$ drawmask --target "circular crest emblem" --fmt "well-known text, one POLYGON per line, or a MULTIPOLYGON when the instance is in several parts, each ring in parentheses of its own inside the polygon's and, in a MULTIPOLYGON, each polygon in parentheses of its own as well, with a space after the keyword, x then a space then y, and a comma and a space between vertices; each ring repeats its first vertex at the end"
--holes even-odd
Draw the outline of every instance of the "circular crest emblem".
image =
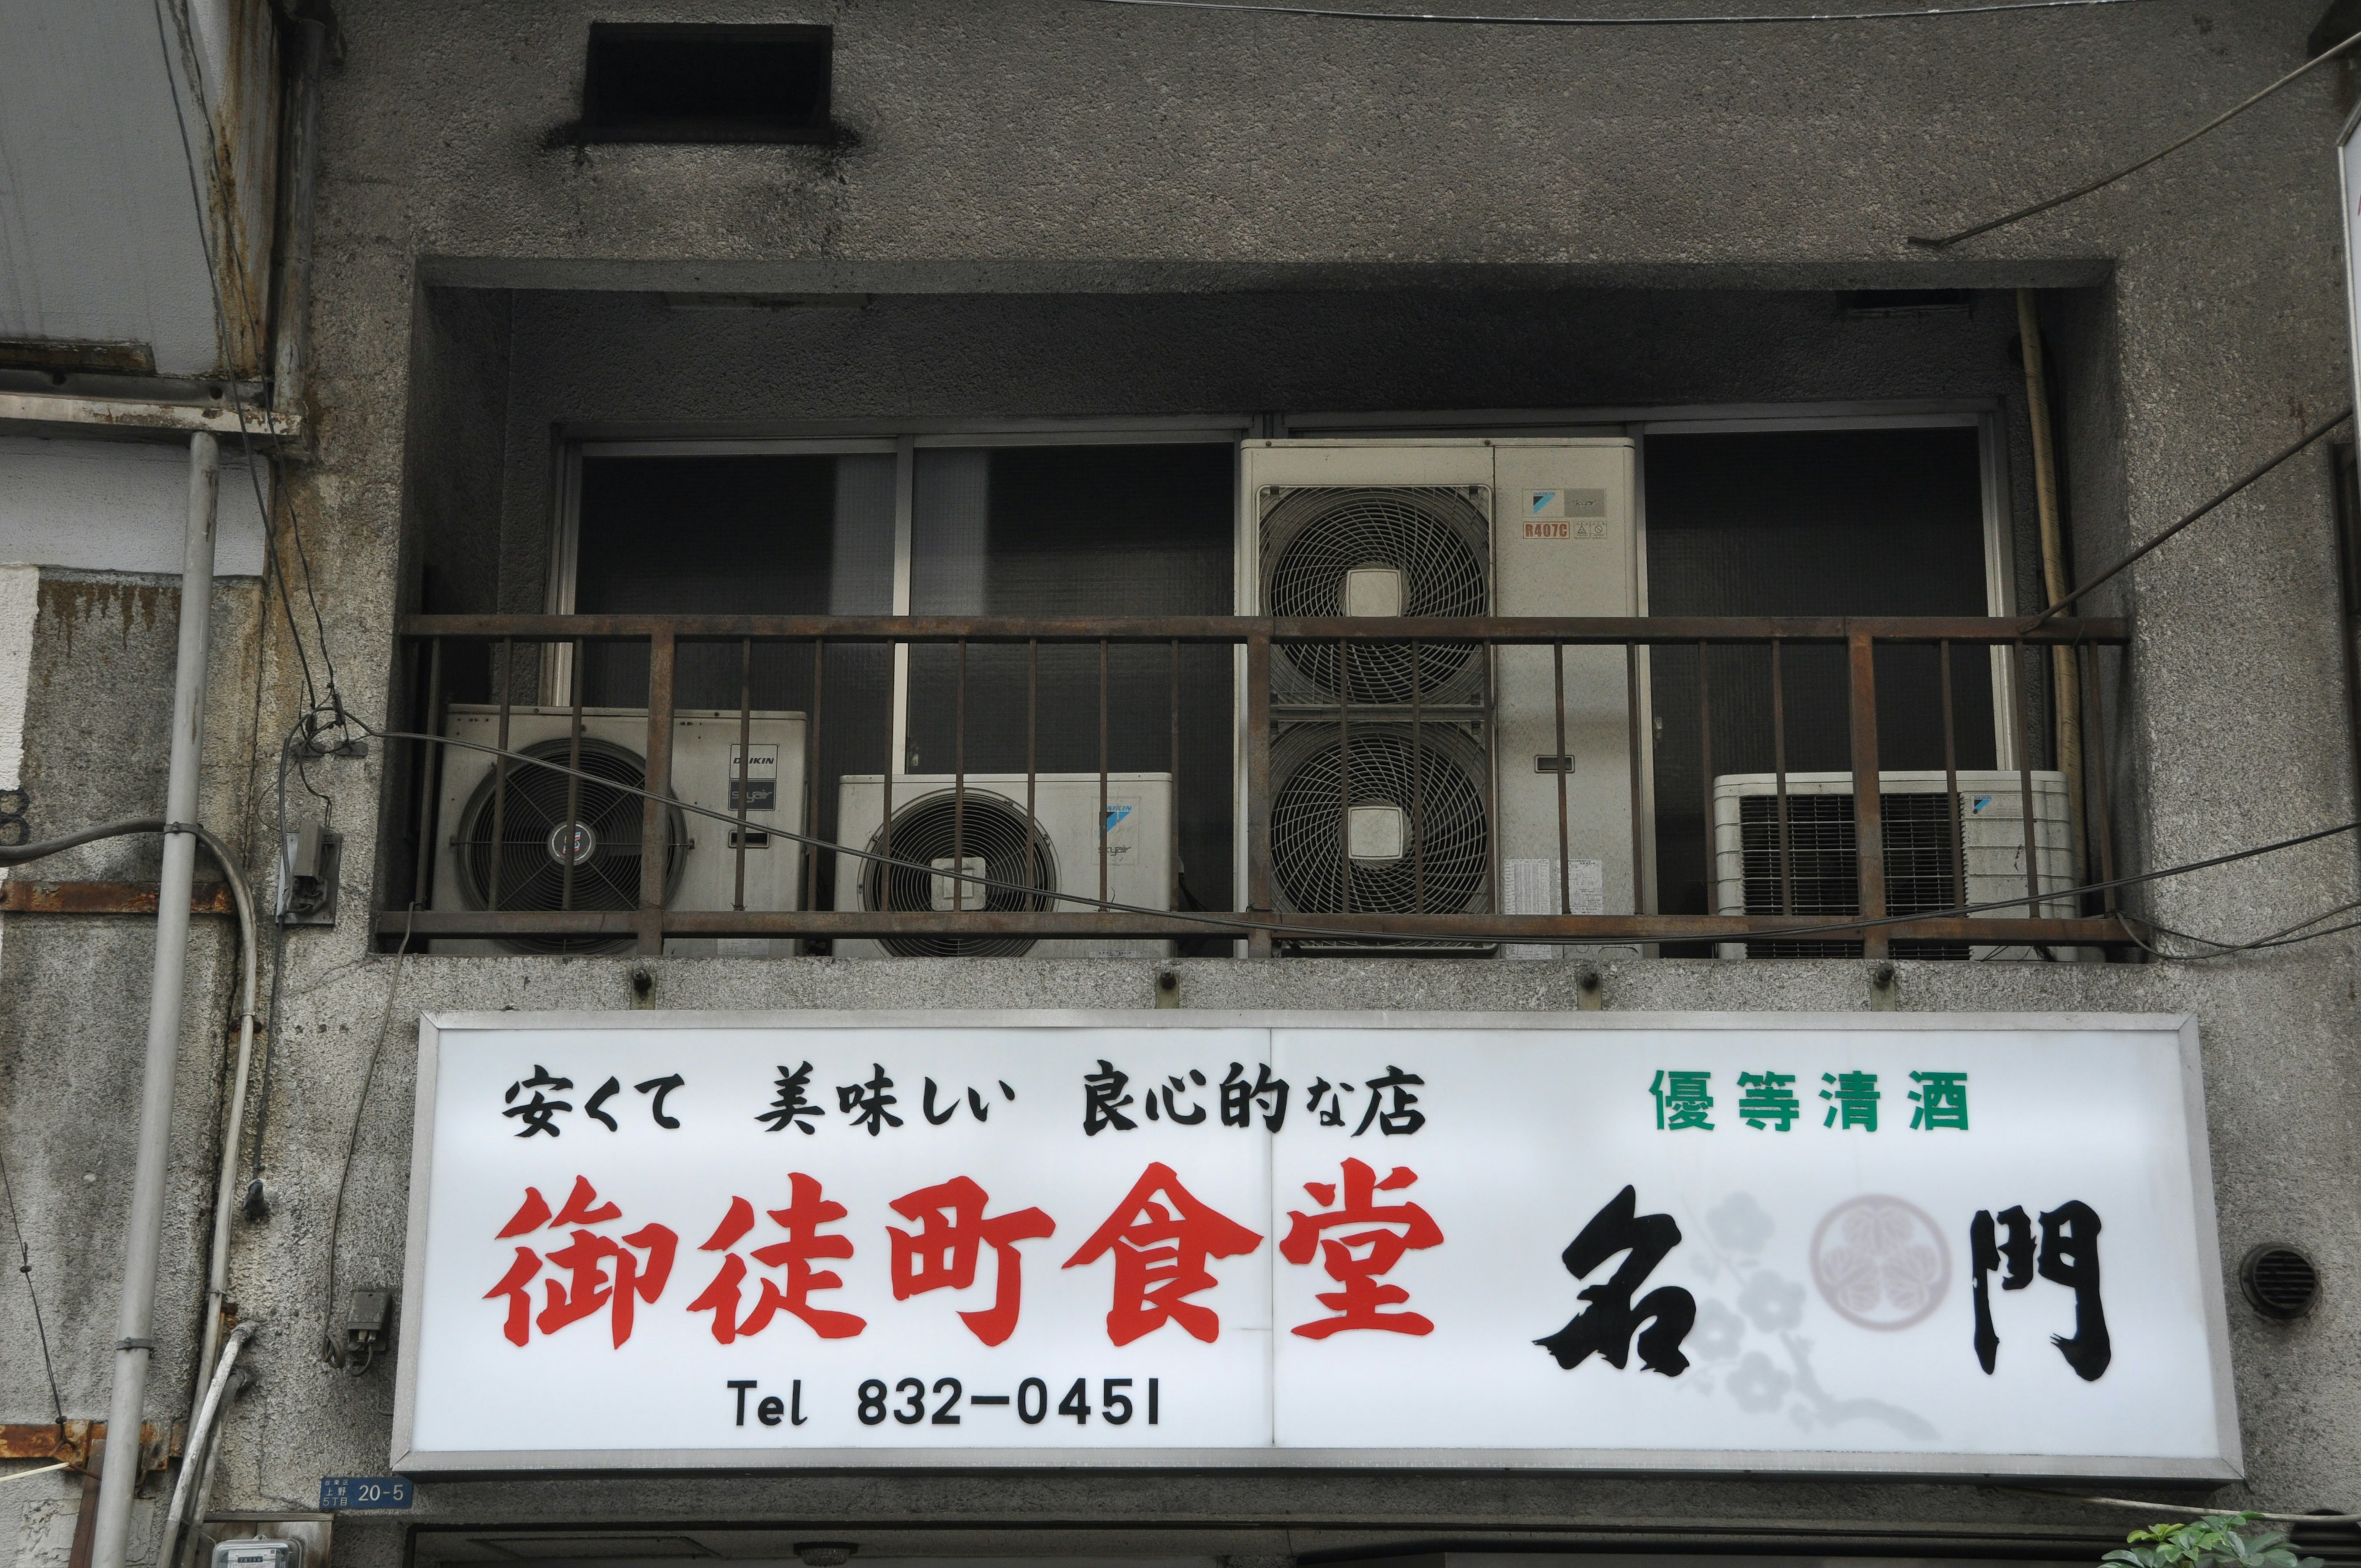
POLYGON ((1838 1205, 1818 1223, 1811 1249, 1812 1273, 1820 1295, 1841 1317, 1861 1327, 1883 1331, 1904 1330, 1923 1321, 1940 1304, 1950 1280, 1950 1258, 1943 1233, 1924 1211, 1902 1199, 1882 1195, 1862 1195, 1838 1205))

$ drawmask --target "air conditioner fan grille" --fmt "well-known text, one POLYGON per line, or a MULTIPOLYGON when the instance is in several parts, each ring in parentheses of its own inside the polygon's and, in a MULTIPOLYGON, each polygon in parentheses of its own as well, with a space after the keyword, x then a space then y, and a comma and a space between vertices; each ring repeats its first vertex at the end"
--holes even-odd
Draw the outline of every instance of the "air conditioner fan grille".
MULTIPOLYGON (((965 861, 967 872, 1016 887, 961 884, 956 902, 967 911, 1047 912, 1057 909, 1058 868, 1048 832, 1035 827, 1028 835, 1029 819, 1020 805, 987 792, 945 790, 919 797, 894 812, 890 847, 891 859, 930 868, 925 871, 873 859, 862 867, 860 884, 864 910, 925 912, 950 905, 950 895, 938 898, 938 867, 947 871, 965 861)), ((1023 955, 1034 946, 1030 938, 898 936, 882 939, 883 948, 896 957, 1004 957, 1023 955)), ((882 828, 866 846, 873 854, 884 855, 889 847, 882 828)))
MULTIPOLYGON (((1373 567, 1397 572, 1404 617, 1477 617, 1489 613, 1488 521, 1476 493, 1439 487, 1305 487, 1281 492, 1264 514, 1265 609, 1274 617, 1334 617, 1345 615, 1346 574, 1373 567)), ((1344 688, 1351 703, 1407 705, 1415 692, 1426 702, 1473 701, 1480 696, 1480 648, 1461 641, 1422 642, 1413 650, 1410 643, 1356 644, 1350 659, 1344 688)), ((1339 648, 1332 642, 1281 645, 1280 658, 1299 680, 1281 695, 1290 700, 1334 701, 1339 689, 1339 648)))
POLYGON ((1411 726, 1351 725, 1348 744, 1340 750, 1336 725, 1305 724, 1285 732, 1274 751, 1271 848, 1274 892, 1280 909, 1293 913, 1448 914, 1483 910, 1491 853, 1484 761, 1472 740, 1455 726, 1422 726, 1414 743, 1411 726), (1348 784, 1350 806, 1400 813, 1400 857, 1352 860, 1347 887, 1345 811, 1348 784))
MULTIPOLYGON (((644 810, 645 762, 636 752, 588 735, 579 740, 579 781, 569 819, 569 788, 577 783, 569 773, 511 762, 501 790, 500 770, 488 771, 463 809, 453 846, 464 897, 475 908, 504 911, 628 910, 639 907, 644 810), (566 859, 574 861, 568 899, 566 859), (496 905, 493 870, 499 868, 496 905)), ((630 945, 631 938, 515 937, 501 939, 514 950, 539 953, 580 953, 616 950, 630 945)), ((664 809, 667 841, 666 899, 675 891, 685 865, 687 839, 684 817, 675 806, 664 809)), ((557 738, 517 748, 523 756, 567 766, 574 740, 557 738)))

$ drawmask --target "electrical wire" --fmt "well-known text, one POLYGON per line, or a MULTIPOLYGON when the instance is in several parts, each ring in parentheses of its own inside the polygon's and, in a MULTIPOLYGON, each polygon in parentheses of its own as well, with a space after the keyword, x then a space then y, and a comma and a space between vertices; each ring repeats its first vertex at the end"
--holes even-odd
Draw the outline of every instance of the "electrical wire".
MULTIPOLYGON (((897 858, 781 828, 773 828, 774 837, 894 868, 957 880, 989 890, 1011 892, 1104 912, 1179 919, 1241 933, 1367 941, 1432 941, 1428 934, 1399 935, 1244 917, 1234 914, 1162 910, 1051 890, 897 858)), ((1764 933, 1764 939, 1786 940, 1937 919, 1970 916, 1998 910, 2075 900, 2084 895, 2130 887, 2258 857, 2361 829, 2361 819, 2171 867, 2039 894, 1960 905, 1950 908, 1852 919, 1764 933)), ((575 769, 556 761, 447 736, 375 729, 357 718, 353 721, 379 740, 405 740, 455 747, 585 780, 612 791, 664 805, 688 814, 735 826, 736 816, 575 769)), ((1552 938, 1516 934, 1500 939, 1540 945, 1597 946, 1597 937, 1552 938)))
POLYGON ((2132 565, 2272 472, 2352 417, 2354 410, 2348 406, 2317 425, 2285 448, 2076 589, 2057 600, 2028 624, 2026 630, 2037 630, 2062 610, 2129 568, 2132 565))
POLYGON ((2323 1525, 2361 1523, 2361 1513, 2324 1513, 2291 1514, 2220 1508, 2095 1496, 2061 1494, 2035 1488, 1996 1486, 1993 1490, 2052 1500, 2200 1518, 2236 1518, 2281 1523, 2323 1525))
POLYGON ((32 1277, 29 1249, 14 1201, 13 1185, 8 1177, 4 1155, 0 1155, 0 1192, 5 1192, 13 1231, 16 1237, 20 1254, 19 1272, 24 1277, 29 1298, 45 1373, 59 1429, 62 1435, 66 1420, 46 1332, 43 1314, 32 1277))
POLYGON ((359 1129, 379 1062, 387 1039, 401 984, 417 905, 413 899, 401 946, 397 950, 384 1008, 356 1102, 338 1179, 327 1249, 326 1298, 323 1322, 326 1359, 357 1376, 366 1373, 374 1360, 374 1345, 357 1370, 352 1369, 334 1329, 337 1267, 337 1249, 347 1187, 357 1147, 359 1129))
POLYGON ((1943 236, 1909 236, 1910 245, 1940 249, 2054 209, 2091 194, 2153 165, 2229 122, 2328 61, 2346 56, 2361 46, 2361 31, 2286 74, 2195 130, 2137 161, 2065 192, 1943 236))
POLYGON ((1413 13, 1253 3, 1243 0, 1096 0, 1101 4, 1163 8, 1254 13, 1337 20, 1562 27, 1619 27, 1830 23, 1933 18, 2014 12, 2089 8, 2143 2, 2147 0, 1988 0, 1979 4, 1852 12, 1585 17, 1413 13))
MULTIPOLYGON (((286 493, 289 532, 303 574, 303 587, 319 642, 328 701, 324 706, 296 620, 272 520, 276 514, 275 498, 288 491, 282 478, 265 495, 247 415, 244 389, 238 382, 229 344, 229 307, 224 294, 197 157, 189 132, 164 8, 170 3, 181 40, 181 57, 198 111, 210 158, 219 158, 195 47, 178 0, 153 0, 152 5, 189 185, 214 312, 217 357, 231 372, 225 385, 239 428, 244 466, 263 521, 269 555, 266 565, 266 589, 275 580, 312 713, 330 712, 340 728, 344 709, 336 682, 334 662, 301 533, 300 518, 291 493, 286 493)), ((251 283, 235 243, 226 247, 228 267, 236 276, 245 325, 255 343, 262 340, 261 323, 253 311, 251 283)))

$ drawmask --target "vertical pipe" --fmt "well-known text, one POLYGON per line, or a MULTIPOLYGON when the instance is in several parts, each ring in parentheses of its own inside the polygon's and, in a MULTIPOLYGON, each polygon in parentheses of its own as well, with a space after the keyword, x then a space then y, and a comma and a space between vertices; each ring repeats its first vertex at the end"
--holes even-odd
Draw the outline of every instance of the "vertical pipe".
POLYGON ((324 23, 298 18, 288 23, 284 35, 291 47, 291 71, 292 92, 286 110, 290 130, 286 193, 285 247, 277 281, 271 404, 274 411, 301 412, 305 392, 306 355, 318 159, 320 92, 326 33, 324 23))
POLYGON ((199 812, 199 773, 214 558, 219 461, 217 438, 203 432, 192 435, 174 699, 156 938, 131 1205, 126 1230, 108 1429, 114 1436, 104 1457, 93 1557, 94 1568, 125 1568, 130 1510, 140 1465, 139 1429, 153 1351, 152 1330, 181 1028, 196 838, 177 827, 195 824, 199 812))
MULTIPOLYGON (((1851 762, 1853 773, 1859 913, 1865 921, 1881 920, 1886 914, 1873 642, 1866 634, 1849 634, 1851 762)), ((1888 954, 1889 939, 1882 926, 1863 927, 1863 957, 1881 959, 1888 954)))
MULTIPOLYGON (((2070 590, 2062 532, 2053 424, 2036 291, 2020 288, 2016 300, 2034 460, 2040 545, 2047 604, 2057 604, 2070 590)), ((2056 763, 2065 776, 2072 859, 2071 882, 2080 882, 2085 857, 2084 834, 2080 814, 2081 772, 2080 700, 2076 652, 2069 646, 2053 645, 2049 650, 2056 763)))
POLYGON ((1789 812, 1784 704, 1783 641, 1774 638, 1771 643, 1771 658, 1775 790, 1782 914, 1795 914, 1792 831, 1789 812))
POLYGON ((643 800, 640 877, 640 919, 637 949, 642 955, 660 955, 663 950, 663 919, 669 881, 671 843, 669 802, 674 795, 672 760, 675 729, 675 641, 670 630, 653 632, 650 641, 646 760, 648 796, 643 800))
MULTIPOLYGON (((736 773, 737 821, 734 840, 734 910, 744 911, 745 863, 751 790, 751 674, 752 639, 742 639, 741 643, 741 705, 736 773)), ((774 767, 774 796, 780 783, 774 767)))
POLYGON ((1949 640, 1940 641, 1938 656, 1945 767, 1949 803, 1949 849, 1954 880, 1950 903, 1956 905, 1971 903, 1965 883, 1963 818, 1961 814, 1956 761, 1954 707, 1949 640))
MULTIPOLYGON (((573 639, 569 674, 570 715, 566 809, 561 839, 561 910, 571 910, 577 862, 584 841, 579 820, 581 749, 585 677, 583 639, 573 639)), ((650 676, 653 692, 653 668, 651 663, 650 676)))
POLYGON ((494 772, 495 790, 489 855, 488 904, 494 913, 500 909, 500 887, 504 860, 505 788, 509 769, 513 674, 513 641, 503 637, 500 645, 500 694, 494 772))
MULTIPOLYGON (((1247 880, 1246 906, 1248 911, 1266 916, 1272 912, 1270 821, 1271 762, 1271 642, 1266 628, 1248 634, 1246 644, 1246 816, 1247 880)), ((1253 959, 1269 959, 1273 951, 1271 932, 1266 927, 1249 935, 1248 954, 1253 959)))

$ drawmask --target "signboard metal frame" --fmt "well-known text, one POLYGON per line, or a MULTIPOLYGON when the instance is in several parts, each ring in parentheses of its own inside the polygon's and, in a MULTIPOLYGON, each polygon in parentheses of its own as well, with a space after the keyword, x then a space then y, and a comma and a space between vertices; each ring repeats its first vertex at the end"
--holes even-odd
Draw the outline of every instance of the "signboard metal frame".
POLYGON ((1967 1013, 1505 1013, 1137 1010, 465 1012, 421 1015, 391 1469, 406 1476, 577 1475, 674 1472, 789 1473, 809 1471, 1501 1471, 1606 1474, 1680 1473, 1872 1475, 1895 1478, 2063 1477, 2226 1482, 2243 1478, 2197 1022, 2193 1014, 1967 1013), (416 1380, 407 1349, 420 1342, 440 1049, 445 1030, 703 1030, 1044 1028, 1415 1028, 1553 1032, 1675 1030, 1792 1034, 2040 1031, 2152 1032, 2177 1035, 2199 1268, 2214 1288, 2202 1289, 2219 1458, 1740 1450, 1509 1449, 1081 1449, 659 1448, 623 1450, 422 1451, 413 1446, 416 1380))

